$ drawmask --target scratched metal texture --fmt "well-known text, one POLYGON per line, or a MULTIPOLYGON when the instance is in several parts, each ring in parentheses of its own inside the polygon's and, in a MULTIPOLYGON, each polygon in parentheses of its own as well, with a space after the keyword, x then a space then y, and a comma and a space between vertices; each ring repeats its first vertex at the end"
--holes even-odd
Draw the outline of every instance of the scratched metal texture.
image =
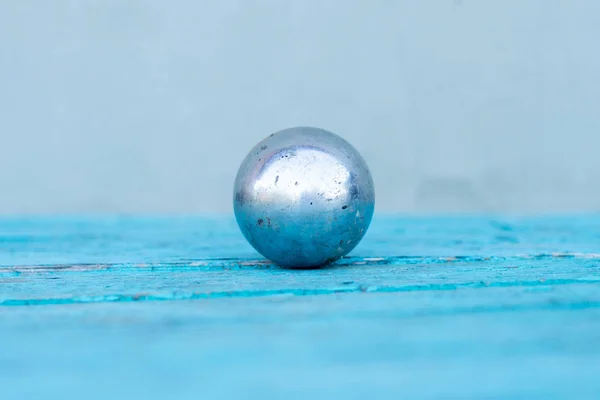
POLYGON ((315 270, 285 270, 263 261, 244 240, 231 217, 132 218, 128 217, 0 218, 0 399, 176 399, 437 398, 600 399, 600 217, 596 215, 549 217, 425 217, 376 215, 364 241, 346 258, 330 268, 315 270))

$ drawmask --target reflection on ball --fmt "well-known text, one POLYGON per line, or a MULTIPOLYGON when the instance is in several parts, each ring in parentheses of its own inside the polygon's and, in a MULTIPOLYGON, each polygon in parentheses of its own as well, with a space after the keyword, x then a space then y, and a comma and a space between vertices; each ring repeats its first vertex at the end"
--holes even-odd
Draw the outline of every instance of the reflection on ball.
POLYGON ((336 260, 350 252, 364 236, 370 224, 374 210, 374 187, 371 174, 364 160, 355 148, 339 136, 322 129, 307 127, 296 127, 277 132, 259 142, 244 159, 239 169, 234 186, 234 210, 237 222, 244 236, 255 249, 265 257, 282 266, 304 268, 321 266, 336 260))

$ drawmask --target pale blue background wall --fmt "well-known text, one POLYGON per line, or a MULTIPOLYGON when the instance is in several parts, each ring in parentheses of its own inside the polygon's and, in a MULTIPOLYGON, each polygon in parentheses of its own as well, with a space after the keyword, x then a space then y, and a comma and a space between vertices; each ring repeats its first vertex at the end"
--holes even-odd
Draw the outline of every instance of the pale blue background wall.
POLYGON ((97 0, 12 1, 0 1, 0 213, 103 212, 229 212, 233 177, 242 158, 254 143, 275 130, 296 125, 316 125, 342 134, 364 154, 376 178, 379 211, 583 211, 600 209, 600 0, 383 1, 314 0, 280 1, 227 0, 211 1, 183 0, 153 1, 97 0))

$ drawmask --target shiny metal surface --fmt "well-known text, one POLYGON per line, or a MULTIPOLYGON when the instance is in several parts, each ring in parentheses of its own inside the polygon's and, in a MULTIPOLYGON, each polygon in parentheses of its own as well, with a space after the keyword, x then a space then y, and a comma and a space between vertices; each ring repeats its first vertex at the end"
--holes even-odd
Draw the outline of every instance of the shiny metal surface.
POLYGON ((375 197, 372 176, 364 160, 355 148, 340 136, 322 129, 307 127, 297 127, 283 130, 273 134, 259 142, 249 153, 240 166, 234 185, 234 210, 237 222, 244 236, 255 249, 265 257, 282 266, 304 268, 321 266, 334 261, 350 252, 364 236, 370 224, 374 211, 375 197))

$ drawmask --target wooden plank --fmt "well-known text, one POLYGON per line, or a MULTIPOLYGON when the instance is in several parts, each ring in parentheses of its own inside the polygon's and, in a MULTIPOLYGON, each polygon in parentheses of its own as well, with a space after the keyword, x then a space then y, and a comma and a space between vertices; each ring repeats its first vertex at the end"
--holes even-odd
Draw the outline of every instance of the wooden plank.
POLYGON ((277 268, 264 261, 246 244, 230 218, 41 218, 0 220, 0 386, 3 399, 44 398, 75 398, 100 399, 130 396, 137 398, 376 398, 599 398, 600 384, 600 255, 596 253, 600 229, 598 216, 523 218, 464 217, 430 218, 380 216, 363 242, 349 257, 326 269, 294 271, 277 268))

